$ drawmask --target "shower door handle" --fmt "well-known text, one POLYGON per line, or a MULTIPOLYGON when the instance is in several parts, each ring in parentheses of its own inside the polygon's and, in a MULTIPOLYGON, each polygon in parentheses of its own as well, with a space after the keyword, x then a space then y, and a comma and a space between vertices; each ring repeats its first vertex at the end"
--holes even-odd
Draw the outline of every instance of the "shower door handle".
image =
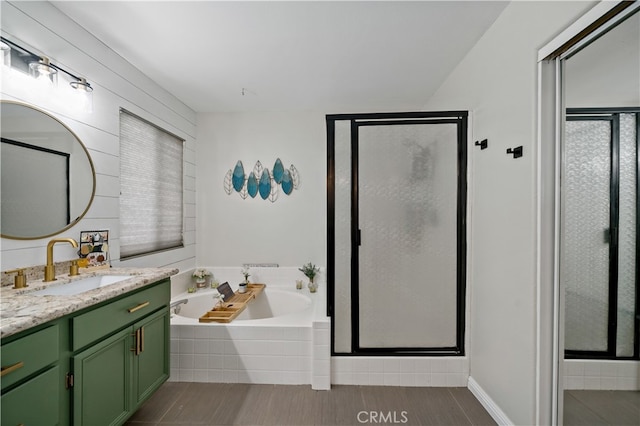
POLYGON ((616 227, 614 227, 610 229, 610 244, 614 246, 614 247, 618 245, 618 228, 616 227))
POLYGON ((609 244, 616 245, 617 243, 617 228, 615 227, 613 228, 608 228, 604 230, 604 243, 609 244))

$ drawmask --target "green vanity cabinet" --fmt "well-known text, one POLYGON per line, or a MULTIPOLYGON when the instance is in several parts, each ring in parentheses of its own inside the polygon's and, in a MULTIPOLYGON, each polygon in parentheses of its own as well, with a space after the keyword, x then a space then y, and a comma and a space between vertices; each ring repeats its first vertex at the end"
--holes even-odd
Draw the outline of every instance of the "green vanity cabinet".
POLYGON ((73 393, 73 425, 121 425, 169 376, 169 316, 170 286, 168 281, 145 289, 98 308, 72 318, 72 346, 74 350, 83 349, 72 356, 71 363, 74 376, 73 393), (115 328, 120 331, 110 335, 115 328))
POLYGON ((59 386, 62 378, 59 364, 60 356, 60 340, 63 336, 65 328, 58 323, 54 323, 34 331, 16 336, 7 343, 3 344, 0 354, 2 365, 1 381, 2 395, 0 399, 0 416, 2 425, 51 425, 62 424, 62 411, 64 386, 59 386), (37 400, 38 409, 34 409, 34 405, 37 400))
POLYGON ((141 343, 138 355, 133 358, 133 388, 134 406, 138 407, 155 392, 159 386, 169 378, 169 356, 170 344, 169 327, 170 315, 168 310, 163 310, 142 320, 134 325, 134 330, 139 330, 141 343))
POLYGON ((82 425, 121 424, 131 413, 131 353, 132 341, 130 328, 120 332, 82 352, 72 358, 72 366, 74 373, 73 398, 73 425, 82 425))
POLYGON ((73 400, 73 413, 74 425, 117 425, 123 423, 169 376, 168 326, 169 316, 168 310, 164 309, 145 318, 137 323, 75 355, 72 359, 72 366, 74 373, 73 400))
POLYGON ((2 411, 0 424, 5 425, 33 425, 42 426, 63 424, 61 417, 61 410, 60 395, 64 389, 59 386, 60 380, 60 366, 52 367, 1 396, 2 411))
POLYGON ((169 378, 169 324, 170 280, 166 279, 150 285, 12 336, 2 341, 2 370, 1 425, 72 425, 77 426, 120 425, 169 378))
POLYGON ((45 328, 22 337, 2 345, 1 359, 2 359, 1 385, 3 390, 12 385, 19 382, 25 378, 57 362, 60 356, 59 339, 60 327, 56 323, 45 328))

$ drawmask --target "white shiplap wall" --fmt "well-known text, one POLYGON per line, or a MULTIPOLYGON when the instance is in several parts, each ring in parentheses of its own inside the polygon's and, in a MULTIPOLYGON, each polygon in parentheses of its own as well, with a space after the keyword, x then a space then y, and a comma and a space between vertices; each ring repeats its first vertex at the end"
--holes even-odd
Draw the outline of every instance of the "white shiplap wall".
MULTIPOLYGON (((51 98, 43 99, 30 91, 25 79, 8 78, 8 73, 2 73, 1 99, 18 101, 38 107, 53 115, 72 129, 88 149, 96 170, 96 194, 90 210, 81 222, 58 236, 78 239, 81 230, 109 229, 112 264, 116 266, 129 266, 154 267, 169 266, 184 269, 195 267, 196 201, 195 191, 196 185, 196 113, 186 106, 49 3, 45 2, 12 2, 2 1, 1 6, 1 32, 3 36, 36 53, 48 56, 52 62, 78 75, 85 76, 94 88, 94 108, 91 114, 74 111, 66 104, 51 98), (185 224, 184 248, 166 251, 121 262, 119 256, 119 108, 124 108, 185 139, 184 166, 184 202, 185 224)), ((14 240, 2 238, 0 248, 0 270, 45 264, 46 245, 50 238, 31 240, 14 240)), ((68 244, 55 245, 54 260, 59 261, 75 258, 75 250, 68 244)))

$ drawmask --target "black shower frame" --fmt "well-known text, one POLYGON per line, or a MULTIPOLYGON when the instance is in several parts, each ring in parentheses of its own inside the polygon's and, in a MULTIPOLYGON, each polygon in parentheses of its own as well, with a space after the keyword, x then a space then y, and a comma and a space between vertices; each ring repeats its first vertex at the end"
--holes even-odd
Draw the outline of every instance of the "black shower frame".
POLYGON ((565 359, 599 359, 622 360, 640 360, 640 265, 636 262, 635 279, 635 299, 633 356, 616 356, 617 339, 618 271, 619 249, 619 188, 620 178, 619 155, 619 122, 620 114, 634 114, 636 129, 636 238, 636 260, 640 257, 640 198, 637 193, 640 186, 640 108, 632 107, 622 107, 620 108, 566 108, 566 121, 594 121, 599 120, 611 122, 611 148, 610 217, 609 276, 609 307, 608 318, 607 351, 565 350, 565 359))
POLYGON ((468 111, 437 111, 433 112, 368 113, 356 114, 331 114, 326 116, 327 146, 327 316, 331 317, 331 354, 342 356, 465 356, 466 288, 466 232, 467 198, 467 155, 468 111), (351 285, 352 322, 351 327, 351 352, 335 352, 335 329, 334 307, 335 299, 335 121, 351 121, 352 155, 351 249, 351 283, 358 283, 358 267, 356 250, 359 244, 357 189, 358 166, 357 137, 357 127, 364 125, 435 124, 451 123, 457 125, 457 172, 457 226, 456 339, 456 347, 414 348, 360 348, 358 344, 359 338, 359 322, 358 313, 359 299, 357 286, 351 285))

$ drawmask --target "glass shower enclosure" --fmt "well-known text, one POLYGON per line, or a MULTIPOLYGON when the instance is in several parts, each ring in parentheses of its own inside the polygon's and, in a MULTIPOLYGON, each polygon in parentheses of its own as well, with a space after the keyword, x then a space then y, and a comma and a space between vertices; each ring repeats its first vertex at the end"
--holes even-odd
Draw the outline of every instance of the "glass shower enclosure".
POLYGON ((464 355, 464 308, 465 282, 466 148, 467 112, 415 113, 337 115, 327 116, 328 144, 328 267, 329 313, 333 318, 333 354, 429 354, 464 355))
POLYGON ((640 110, 631 108, 615 109, 568 109, 563 150, 562 197, 561 280, 565 289, 565 358, 639 359, 637 307, 638 291, 638 167, 640 160, 638 150, 640 110))

